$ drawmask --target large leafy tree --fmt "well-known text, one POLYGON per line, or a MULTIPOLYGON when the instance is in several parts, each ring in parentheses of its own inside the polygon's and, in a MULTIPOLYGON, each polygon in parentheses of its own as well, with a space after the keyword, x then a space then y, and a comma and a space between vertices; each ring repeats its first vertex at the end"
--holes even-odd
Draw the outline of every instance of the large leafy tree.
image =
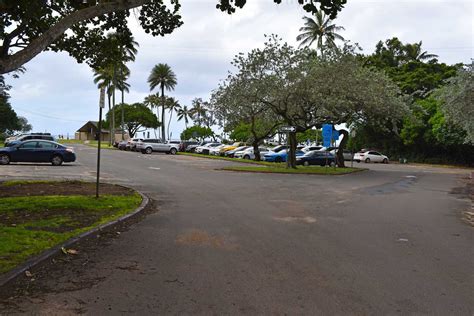
POLYGON ((441 108, 447 120, 459 127, 465 132, 466 136, 464 142, 474 145, 474 89, 473 64, 471 63, 468 67, 459 69, 457 75, 449 79, 446 85, 435 91, 434 95, 441 103, 441 108))
MULTIPOLYGON (((235 82, 241 84, 239 77, 245 78, 246 84, 245 90, 249 91, 247 103, 259 103, 267 105, 285 124, 296 127, 296 132, 303 132, 314 127, 320 128, 324 123, 340 124, 345 123, 351 125, 369 123, 384 126, 396 123, 408 109, 398 88, 384 73, 363 66, 348 47, 342 51, 333 51, 324 58, 315 58, 313 52, 308 49, 296 49, 281 41, 275 36, 271 36, 263 49, 255 49, 246 55, 238 55, 233 63, 238 73, 229 76, 228 82, 235 78, 235 82)), ((292 132, 290 139, 290 153, 288 161, 289 167, 295 167, 296 136, 292 132)), ((340 166, 344 166, 342 151, 348 139, 348 131, 340 130, 343 135, 338 154, 340 166)))
POLYGON ((196 125, 185 129, 181 134, 180 137, 183 140, 195 139, 200 140, 204 140, 207 138, 211 138, 215 139, 215 133, 209 127, 205 127, 196 125))
POLYGON ((341 26, 338 26, 332 23, 332 19, 323 12, 319 11, 314 15, 314 19, 310 17, 303 17, 304 21, 304 26, 300 28, 300 34, 296 37, 297 41, 301 41, 300 47, 309 46, 316 42, 317 47, 323 56, 325 47, 333 50, 336 46, 336 40, 344 41, 344 39, 338 32, 345 29, 341 26))
POLYGON ((119 104, 113 109, 109 111, 106 115, 106 126, 110 126, 112 123, 112 116, 117 121, 114 123, 119 124, 120 120, 120 116, 116 114, 123 110, 124 114, 124 121, 130 137, 133 137, 140 128, 157 128, 160 124, 156 116, 147 106, 142 103, 126 104, 119 104), (116 112, 114 116, 112 113, 112 110, 116 112))
MULTIPOLYGON (((16 70, 40 53, 45 50, 66 51, 79 62, 86 62, 95 68, 101 60, 100 47, 104 41, 108 31, 115 30, 120 33, 131 35, 127 20, 134 9, 141 27, 146 31, 154 36, 169 34, 183 23, 179 14, 180 4, 179 0, 171 0, 168 5, 162 0, 65 0, 43 1, 19 0, 1 0, 0 5, 0 38, 2 42, 0 49, 0 73, 5 73, 16 70)), ((347 0, 310 0, 298 2, 309 12, 318 12, 317 4, 321 3, 321 10, 335 18, 347 0)), ((217 8, 230 14, 234 12, 236 8, 242 8, 247 0, 217 0, 217 8)), ((278 4, 282 0, 273 0, 278 4)))
POLYGON ((161 136, 163 141, 166 141, 165 120, 166 99, 165 94, 165 90, 170 91, 174 90, 177 83, 176 75, 172 70, 170 66, 166 64, 161 63, 154 66, 148 78, 148 82, 151 90, 152 90, 158 87, 161 93, 161 105, 162 109, 161 116, 161 120, 163 123, 161 126, 161 136))

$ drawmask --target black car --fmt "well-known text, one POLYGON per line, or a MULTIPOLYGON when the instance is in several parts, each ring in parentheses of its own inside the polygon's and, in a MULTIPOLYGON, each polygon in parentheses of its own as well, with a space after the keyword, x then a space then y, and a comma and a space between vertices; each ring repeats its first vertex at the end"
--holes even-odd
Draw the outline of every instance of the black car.
POLYGON ((67 147, 55 142, 43 140, 30 140, 15 144, 9 147, 0 148, 0 165, 6 165, 12 162, 48 162, 55 166, 59 166, 64 162, 74 162, 76 158, 73 148, 67 147))
POLYGON ((313 165, 321 165, 319 166, 331 165, 331 166, 335 165, 335 156, 332 154, 326 151, 310 151, 302 156, 296 157, 296 163, 301 165, 301 164, 306 166, 313 165))

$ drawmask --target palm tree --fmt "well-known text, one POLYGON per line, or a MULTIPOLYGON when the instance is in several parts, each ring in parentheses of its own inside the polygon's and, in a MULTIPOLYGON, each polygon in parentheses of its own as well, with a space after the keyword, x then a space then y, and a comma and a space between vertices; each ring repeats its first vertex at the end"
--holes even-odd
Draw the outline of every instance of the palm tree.
POLYGON ((190 111, 192 114, 192 119, 199 125, 197 126, 201 126, 206 115, 207 110, 204 103, 201 98, 196 98, 192 100, 192 108, 190 111))
POLYGON ((423 52, 421 48, 422 44, 422 41, 418 42, 420 43, 408 44, 404 45, 404 49, 403 47, 405 57, 407 61, 417 61, 419 62, 438 57, 438 55, 432 54, 430 54, 426 51, 423 52))
MULTIPOLYGON (((158 94, 152 94, 144 98, 144 104, 149 107, 152 110, 156 108, 157 116, 159 122, 160 122, 159 107, 161 102, 160 97, 158 94)), ((158 133, 158 137, 161 138, 161 135, 159 130, 158 133)), ((155 138, 156 136, 156 128, 155 130, 155 138)))
POLYGON ((173 91, 177 83, 176 75, 174 73, 168 65, 160 63, 154 66, 148 78, 148 82, 150 86, 150 90, 152 90, 159 86, 161 91, 162 109, 161 118, 163 123, 162 126, 162 138, 164 142, 166 140, 165 127, 164 120, 165 122, 165 97, 164 93, 165 89, 169 91, 173 91))
POLYGON ((185 127, 187 130, 187 124, 189 123, 189 119, 193 118, 192 117, 192 110, 190 109, 188 109, 187 105, 184 105, 184 106, 178 109, 177 114, 178 121, 181 121, 183 118, 185 123, 185 127))
POLYGON ((299 47, 305 46, 310 47, 315 41, 317 45, 317 49, 321 50, 321 55, 323 55, 324 47, 325 46, 332 48, 337 47, 335 43, 336 40, 344 41, 344 38, 340 34, 335 33, 345 28, 341 26, 336 26, 329 17, 325 15, 323 11, 319 10, 315 15, 315 19, 308 17, 303 17, 303 20, 305 20, 304 26, 298 30, 302 33, 297 36, 297 41, 301 41, 299 47))
POLYGON ((177 100, 171 97, 172 98, 168 98, 167 103, 167 109, 169 110, 170 114, 168 124, 168 128, 167 126, 168 132, 168 139, 171 139, 170 130, 170 125, 173 113, 174 112, 178 112, 181 107, 181 106, 177 100))

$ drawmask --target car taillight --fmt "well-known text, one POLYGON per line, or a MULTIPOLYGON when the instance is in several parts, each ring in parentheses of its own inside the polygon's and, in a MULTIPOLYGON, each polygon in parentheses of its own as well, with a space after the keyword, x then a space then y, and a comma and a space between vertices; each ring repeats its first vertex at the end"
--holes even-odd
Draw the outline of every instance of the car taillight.
POLYGON ((74 153, 74 149, 71 147, 67 147, 66 150, 67 152, 74 153))

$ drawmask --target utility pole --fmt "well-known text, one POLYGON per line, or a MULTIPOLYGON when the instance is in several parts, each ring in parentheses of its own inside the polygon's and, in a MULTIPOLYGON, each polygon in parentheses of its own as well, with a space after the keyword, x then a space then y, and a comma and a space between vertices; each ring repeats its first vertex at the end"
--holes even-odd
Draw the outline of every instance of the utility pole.
POLYGON ((100 169, 100 152, 101 148, 102 122, 102 110, 105 106, 105 88, 101 88, 100 91, 99 111, 98 132, 99 136, 98 137, 98 147, 97 162, 96 183, 96 198, 99 198, 99 189, 100 169))

